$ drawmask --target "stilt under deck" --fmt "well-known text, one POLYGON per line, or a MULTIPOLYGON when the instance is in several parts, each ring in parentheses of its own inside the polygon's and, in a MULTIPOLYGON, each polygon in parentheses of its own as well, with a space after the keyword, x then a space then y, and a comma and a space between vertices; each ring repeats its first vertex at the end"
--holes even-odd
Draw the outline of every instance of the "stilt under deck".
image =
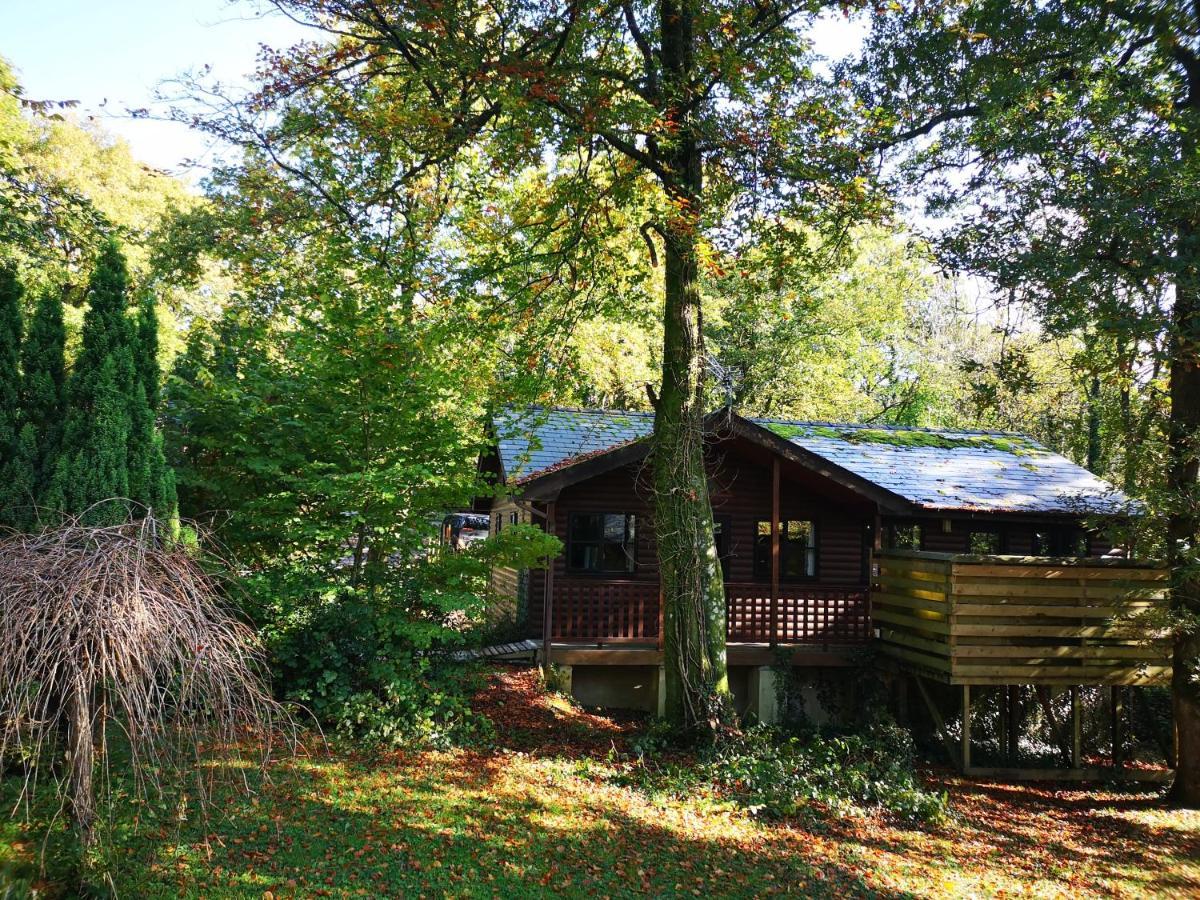
POLYGON ((880 650, 912 676, 951 757, 968 776, 1004 779, 1088 780, 1093 779, 1163 780, 1169 773, 1124 769, 1119 754, 1124 688, 1170 683, 1170 641, 1137 618, 1166 605, 1168 570, 1144 561, 1105 558, 987 557, 907 551, 877 553, 878 577, 872 592, 872 615, 880 630, 880 650), (1017 705, 1022 686, 1032 686, 1031 698, 1047 704, 1050 691, 1068 689, 1071 693, 1071 766, 1058 769, 1023 769, 1014 767, 979 767, 972 763, 972 694, 985 687, 1003 689, 1000 735, 1005 754, 1015 763, 1017 705), (1080 686, 1109 685, 1110 724, 1114 756, 1111 767, 1081 767, 1080 686), (962 727, 956 748, 926 686, 928 680, 958 686, 962 727))

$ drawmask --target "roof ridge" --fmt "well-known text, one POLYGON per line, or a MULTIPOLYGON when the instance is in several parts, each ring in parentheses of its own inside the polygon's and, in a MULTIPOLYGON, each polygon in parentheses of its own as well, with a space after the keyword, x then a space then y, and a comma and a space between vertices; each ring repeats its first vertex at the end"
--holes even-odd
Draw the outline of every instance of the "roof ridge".
POLYGON ((768 423, 788 425, 798 427, 813 427, 871 429, 890 431, 906 431, 945 434, 981 435, 1020 438, 1027 441, 1036 441, 1024 433, 1012 431, 950 427, 903 425, 898 424, 841 422, 822 420, 799 420, 774 417, 749 417, 750 421, 757 423, 768 423))
MULTIPOLYGON (((871 429, 887 431, 916 432, 935 434, 956 434, 1016 438, 1041 446, 1040 442, 1026 434, 1018 431, 947 426, 925 426, 882 423, 792 419, 772 416, 748 416, 749 421, 757 423, 770 423, 801 427, 820 427, 850 429, 871 429)), ((528 404, 521 406, 514 404, 506 404, 505 408, 517 413, 544 412, 555 412, 618 416, 635 416, 645 418, 654 418, 654 411, 538 404, 528 404)))

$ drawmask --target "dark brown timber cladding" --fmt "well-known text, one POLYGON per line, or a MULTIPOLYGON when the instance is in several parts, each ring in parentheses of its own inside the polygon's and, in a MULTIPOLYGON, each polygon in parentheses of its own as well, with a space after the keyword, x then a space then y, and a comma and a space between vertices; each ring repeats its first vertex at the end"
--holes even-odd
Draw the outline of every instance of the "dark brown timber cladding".
MULTIPOLYGON (((577 640, 595 636, 597 628, 631 641, 656 639, 659 600, 657 563, 650 503, 641 465, 633 464, 565 488, 556 502, 555 533, 564 541, 564 554, 555 561, 554 590, 565 610, 553 624, 554 639, 577 640), (571 515, 579 513, 633 513, 637 518, 637 570, 631 574, 593 574, 568 571, 571 515)), ((862 587, 868 581, 866 569, 873 507, 841 488, 827 485, 796 467, 785 465, 781 485, 781 520, 808 520, 815 524, 817 552, 816 577, 784 582, 785 592, 794 593, 808 587, 862 587)), ((754 547, 758 523, 771 520, 771 474, 769 456, 760 460, 743 458, 734 447, 724 447, 710 455, 714 517, 730 532, 727 583, 769 585, 769 573, 754 573, 754 547)), ((541 638, 544 572, 533 572, 530 579, 529 618, 533 636, 541 638)))
MULTIPOLYGON (((781 460, 780 521, 812 521, 816 538, 816 575, 781 580, 778 617, 771 619, 770 568, 754 571, 755 541, 759 522, 770 522, 772 506, 772 453, 734 437, 711 446, 708 458, 714 518, 729 537, 725 582, 735 608, 730 610, 730 642, 856 643, 869 636, 866 597, 876 506, 866 498, 789 460, 781 460)), ((551 636, 554 641, 656 643, 660 605, 658 571, 645 462, 630 464, 564 487, 555 502, 554 532, 564 543, 564 554, 554 561, 555 604, 551 636), (633 514, 636 518, 636 570, 632 573, 586 573, 569 570, 571 516, 580 513, 633 514)), ((884 517, 884 525, 920 523, 924 550, 966 554, 971 532, 994 530, 1000 535, 1000 553, 1032 554, 1035 531, 1074 524, 1070 517, 1029 517, 960 513, 950 516, 927 514, 904 518, 884 517)), ((545 571, 529 573, 528 618, 531 637, 542 638, 545 571)), ((1093 537, 1091 551, 1095 556, 1110 549, 1093 537)), ((504 573, 496 581, 507 588, 504 573)))
MULTIPOLYGON (((1030 555, 1034 553, 1034 534, 1051 528, 1078 524, 1078 519, 1068 516, 1061 516, 1038 519, 981 513, 968 517, 957 513, 939 516, 935 514, 908 518, 884 518, 884 524, 920 524, 922 531, 922 550, 943 553, 969 553, 969 535, 977 531, 994 531, 1000 536, 1000 553, 1012 555, 1030 555)), ((1097 534, 1089 537, 1089 555, 1102 556, 1112 550, 1112 545, 1097 534)))

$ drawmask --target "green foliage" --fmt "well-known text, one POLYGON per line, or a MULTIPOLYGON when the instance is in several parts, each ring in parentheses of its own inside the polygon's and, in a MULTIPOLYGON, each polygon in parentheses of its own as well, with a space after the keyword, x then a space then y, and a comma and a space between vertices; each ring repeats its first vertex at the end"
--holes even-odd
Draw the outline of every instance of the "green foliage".
POLYGON ((669 735, 652 727, 634 746, 641 759, 617 778, 620 782, 634 784, 646 790, 687 797, 704 786, 764 817, 818 816, 825 810, 841 816, 879 811, 898 820, 936 824, 946 819, 949 809, 946 793, 928 789, 914 770, 914 750, 910 734, 892 722, 876 721, 856 732, 788 734, 769 726, 754 726, 744 731, 725 734, 695 760, 657 755, 672 743, 669 735))
POLYGON ((331 733, 363 745, 392 746, 400 744, 443 746, 477 740, 487 734, 487 721, 472 714, 468 704, 468 687, 462 666, 416 650, 414 642, 426 643, 412 624, 412 609, 403 602, 347 591, 336 596, 290 603, 286 613, 265 629, 276 668, 276 683, 281 686, 286 699, 303 703, 331 733))
POLYGON ((13 480, 21 441, 22 419, 20 406, 21 378, 19 365, 22 334, 22 319, 20 301, 23 290, 11 265, 0 263, 0 522, 12 524, 16 508, 24 499, 23 490, 25 486, 13 480))
POLYGON ((99 259, 89 287, 89 307, 85 316, 81 352, 74 365, 68 387, 68 401, 62 447, 51 490, 62 499, 64 511, 78 513, 90 510, 89 517, 97 523, 117 522, 125 517, 125 511, 106 501, 130 498, 129 447, 132 426, 130 397, 135 387, 130 325, 126 317, 127 274, 125 264, 114 242, 108 243, 99 259))
POLYGON ((101 253, 89 286, 89 307, 84 319, 81 349, 67 386, 67 405, 60 452, 45 499, 57 509, 72 514, 87 512, 88 519, 98 524, 121 521, 126 515, 122 500, 157 510, 166 519, 171 513, 160 504, 171 502, 173 489, 141 378, 135 366, 140 352, 138 335, 127 315, 127 273, 124 259, 115 242, 108 242, 101 253))
POLYGON ((367 586, 338 585, 336 573, 323 578, 285 565, 250 579, 251 593, 276 666, 276 681, 286 698, 304 703, 325 727, 340 735, 373 745, 428 744, 439 746, 478 740, 487 735, 487 723, 470 714, 466 693, 473 683, 462 681, 461 666, 446 655, 469 642, 472 623, 480 619, 485 605, 487 576, 492 565, 519 567, 539 564, 562 548, 558 539, 528 525, 515 525, 461 553, 432 553, 404 563, 396 560, 367 586))
POLYGON ((61 300, 49 292, 43 292, 40 296, 22 347, 22 415, 26 426, 33 429, 34 452, 32 461, 35 482, 38 487, 35 500, 41 503, 48 484, 56 468, 65 413, 65 334, 61 300))
POLYGON ((720 742, 706 763, 709 776, 718 787, 750 808, 772 816, 791 816, 816 803, 839 814, 862 810, 879 810, 903 820, 937 823, 947 816, 947 795, 927 789, 915 773, 912 740, 907 731, 894 724, 876 723, 860 733, 799 736, 782 736, 771 728, 759 726, 720 742))

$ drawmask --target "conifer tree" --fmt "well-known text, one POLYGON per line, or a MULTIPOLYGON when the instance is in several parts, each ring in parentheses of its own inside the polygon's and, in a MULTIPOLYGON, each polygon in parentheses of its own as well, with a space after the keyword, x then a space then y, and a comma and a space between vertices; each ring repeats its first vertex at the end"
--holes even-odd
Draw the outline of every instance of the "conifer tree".
POLYGON ((61 450, 49 495, 69 513, 88 512, 89 521, 97 524, 122 520, 127 511, 102 501, 130 496, 129 450, 132 430, 136 377, 133 349, 133 330, 126 314, 128 280, 125 261, 114 241, 109 241, 101 252, 89 285, 89 307, 84 319, 81 349, 67 386, 67 408, 61 450))
POLYGON ((161 384, 161 375, 158 359, 158 324, 155 300, 153 294, 146 293, 139 305, 136 323, 136 336, 135 365, 137 376, 143 387, 147 403, 152 414, 157 414, 160 400, 161 384))
POLYGON ((156 428, 155 416, 161 395, 160 370, 157 359, 158 339, 158 325, 154 297, 148 293, 140 303, 134 329, 134 358, 136 379, 130 399, 131 430, 129 452, 130 497, 152 509, 159 517, 168 518, 174 515, 176 500, 173 474, 166 462, 162 439, 156 428))
POLYGON ((22 327, 20 302, 23 291, 14 269, 6 264, 0 267, 0 524, 15 524, 15 510, 23 502, 27 502, 28 485, 15 480, 21 430, 19 357, 22 327))
POLYGON ((61 299, 48 291, 40 297, 22 347, 21 409, 25 428, 32 428, 32 472, 37 487, 36 496, 39 503, 43 502, 57 463, 65 411, 65 334, 61 299))

